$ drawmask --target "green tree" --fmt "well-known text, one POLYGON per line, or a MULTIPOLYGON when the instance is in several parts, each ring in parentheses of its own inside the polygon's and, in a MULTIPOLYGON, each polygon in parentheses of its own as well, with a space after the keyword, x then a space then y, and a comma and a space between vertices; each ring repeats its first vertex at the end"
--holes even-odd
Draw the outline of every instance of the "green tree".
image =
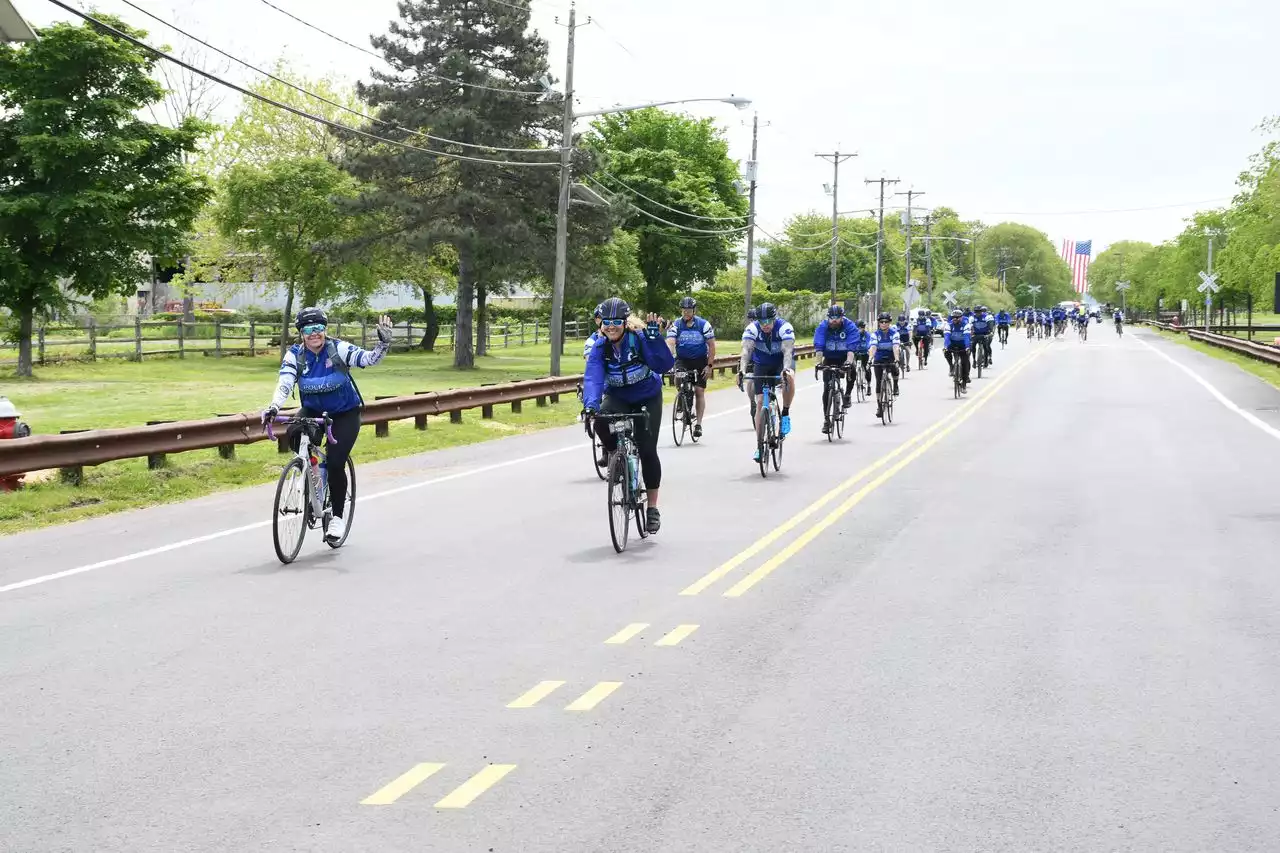
POLYGON ((471 0, 400 0, 400 19, 391 23, 389 33, 373 40, 395 71, 373 72, 371 82, 357 85, 359 98, 378 107, 379 120, 459 142, 528 150, 532 153, 500 152, 435 141, 382 125, 369 126, 369 131, 425 150, 413 150, 365 141, 353 142, 343 167, 367 185, 359 204, 395 222, 385 238, 408 247, 428 247, 447 242, 457 254, 457 311, 454 365, 462 369, 474 366, 472 323, 478 285, 494 285, 497 271, 531 267, 552 240, 558 174, 556 169, 507 166, 437 156, 426 149, 491 160, 549 163, 544 140, 557 137, 557 103, 542 97, 539 79, 548 73, 546 41, 529 28, 529 10, 512 4, 476 3, 471 0))
POLYGON ((621 228, 639 237, 638 264, 646 284, 641 304, 648 310, 658 310, 666 298, 698 281, 714 281, 716 274, 737 260, 736 246, 742 239, 748 202, 736 188, 738 164, 729 158, 727 141, 710 120, 699 120, 653 108, 601 116, 585 138, 585 144, 598 154, 604 166, 597 176, 602 184, 630 205, 622 212, 621 228))
MULTIPOLYGON (((295 294, 304 305, 315 305, 335 295, 341 282, 347 285, 345 294, 359 302, 377 285, 369 266, 338 251, 339 244, 358 236, 356 221, 336 206, 335 199, 355 197, 359 189, 354 179, 328 160, 311 158, 273 161, 261 166, 243 164, 230 167, 223 181, 222 194, 212 214, 220 235, 227 242, 239 274, 251 279, 284 283, 287 297, 281 318, 286 330, 293 315, 295 294)), ((288 336, 281 336, 282 351, 288 336)))
MULTIPOLYGON (((761 246, 765 253, 761 259, 761 266, 768 277, 774 290, 802 290, 817 293, 829 293, 831 262, 831 217, 812 212, 787 221, 782 241, 763 240, 761 246)), ((858 218, 842 217, 838 220, 837 277, 838 289, 843 292, 871 293, 874 289, 875 269, 875 246, 878 228, 876 220, 868 217, 858 218)), ((900 258, 897 262, 894 272, 902 273, 900 258)))
POLYGON ((1088 273, 1089 289, 1092 296, 1100 302, 1117 305, 1130 303, 1130 295, 1141 289, 1142 281, 1134 279, 1144 258, 1154 248, 1152 244, 1140 241, 1120 241, 1110 246, 1091 261, 1088 273), (1115 286, 1118 281, 1129 281, 1131 288, 1122 300, 1115 286))
MULTIPOLYGON (((75 295, 93 299, 131 292, 148 273, 145 254, 167 259, 178 255, 187 228, 210 195, 207 184, 184 167, 183 158, 195 149, 208 126, 191 117, 170 128, 142 120, 139 113, 161 100, 165 92, 152 76, 155 58, 144 50, 87 25, 56 24, 40 31, 39 40, 21 45, 0 44, 0 158, 5 164, 5 179, 0 195, 0 305, 11 310, 18 320, 19 376, 32 375, 31 336, 35 317, 66 305, 75 295)), ((106 15, 104 22, 139 39, 146 35, 106 15)))
POLYGON ((992 291, 998 287, 996 276, 1002 267, 1006 270, 1005 283, 1008 292, 1015 295, 1020 304, 1032 304, 1031 294, 1027 287, 1038 284, 1042 289, 1035 299, 1037 305, 1046 306, 1075 297, 1070 270, 1058 253, 1047 235, 1033 227, 1007 221, 987 228, 978 237, 978 257, 982 274, 993 276, 992 291))

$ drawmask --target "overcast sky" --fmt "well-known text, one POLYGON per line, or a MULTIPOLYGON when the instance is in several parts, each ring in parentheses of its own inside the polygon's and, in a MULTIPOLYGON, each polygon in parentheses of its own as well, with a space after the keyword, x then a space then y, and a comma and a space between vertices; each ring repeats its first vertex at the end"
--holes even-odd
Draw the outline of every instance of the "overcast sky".
MULTIPOLYGON (((813 155, 838 149, 859 154, 841 168, 840 211, 873 207, 876 193, 863 179, 885 176, 903 180, 894 190, 924 190, 920 204, 953 206, 965 217, 1029 223, 1059 242, 1062 237, 1095 240, 1095 251, 1119 239, 1165 240, 1175 235, 1190 212, 1228 202, 1237 175, 1264 140, 1254 129, 1265 116, 1280 113, 1280 79, 1272 46, 1280 25, 1280 3, 1273 0, 1081 0, 1064 6, 1036 0, 900 0, 877 3, 845 0, 583 0, 577 37, 576 83, 582 109, 686 97, 746 96, 755 102, 745 113, 723 105, 689 106, 689 112, 714 117, 727 128, 734 157, 749 158, 751 110, 760 115, 758 222, 776 233, 789 216, 812 210, 829 213, 831 165, 813 155)), ((262 64, 282 55, 303 70, 359 80, 376 60, 307 29, 256 0, 133 0, 251 62, 262 64)), ((271 0, 300 17, 363 46, 396 15, 395 0, 271 0)), ((567 0, 533 0, 533 25, 550 41, 552 70, 562 78, 566 46, 567 0)), ((182 39, 115 0, 102 0, 97 6, 151 31, 153 43, 181 44, 182 39)), ((14 0, 22 13, 37 26, 68 16, 43 0, 14 0)))

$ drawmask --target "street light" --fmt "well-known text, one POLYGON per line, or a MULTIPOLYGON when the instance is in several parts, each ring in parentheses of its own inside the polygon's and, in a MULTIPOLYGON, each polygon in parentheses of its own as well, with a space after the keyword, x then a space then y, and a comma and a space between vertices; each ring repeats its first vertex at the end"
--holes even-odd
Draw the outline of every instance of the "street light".
POLYGON ((706 102, 718 102, 730 104, 738 109, 744 109, 752 103, 749 99, 731 95, 726 97, 678 99, 615 107, 575 114, 573 108, 573 71, 575 10, 571 9, 569 28, 570 33, 566 77, 562 139, 556 238, 556 254, 550 322, 551 326, 550 341, 551 346, 550 375, 557 376, 561 375, 560 363, 563 340, 562 322, 567 260, 568 214, 571 185, 571 158, 573 139, 573 125, 576 118, 596 116, 675 104, 706 102))

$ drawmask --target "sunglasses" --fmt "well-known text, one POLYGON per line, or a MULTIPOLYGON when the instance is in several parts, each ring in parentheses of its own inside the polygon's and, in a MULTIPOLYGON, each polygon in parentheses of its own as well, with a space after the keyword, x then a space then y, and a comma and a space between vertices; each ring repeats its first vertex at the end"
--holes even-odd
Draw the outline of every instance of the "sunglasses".
POLYGON ((601 319, 602 326, 609 326, 614 327, 624 325, 625 320, 621 318, 615 318, 611 319, 601 319))
POLYGON ((310 335, 322 333, 326 330, 326 326, 323 324, 313 324, 302 327, 301 331, 303 335, 310 335))
POLYGON ((881 324, 888 324, 892 321, 886 320, 879 320, 878 322, 881 324))

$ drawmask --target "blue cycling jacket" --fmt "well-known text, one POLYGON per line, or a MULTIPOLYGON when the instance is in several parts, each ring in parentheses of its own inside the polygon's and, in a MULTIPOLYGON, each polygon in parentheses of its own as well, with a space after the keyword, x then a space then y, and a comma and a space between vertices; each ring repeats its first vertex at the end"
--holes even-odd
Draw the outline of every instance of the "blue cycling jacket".
POLYGON ((833 329, 828 322, 821 322, 815 331, 814 340, 814 348, 830 356, 840 355, 854 350, 854 345, 859 336, 859 331, 851 320, 847 318, 841 318, 839 326, 833 329))
POLYGON ((639 402, 661 392, 661 375, 670 371, 674 364, 674 358, 660 337, 655 324, 641 334, 629 330, 616 345, 603 336, 588 355, 584 378, 584 408, 598 410, 604 395, 629 403, 639 402))

